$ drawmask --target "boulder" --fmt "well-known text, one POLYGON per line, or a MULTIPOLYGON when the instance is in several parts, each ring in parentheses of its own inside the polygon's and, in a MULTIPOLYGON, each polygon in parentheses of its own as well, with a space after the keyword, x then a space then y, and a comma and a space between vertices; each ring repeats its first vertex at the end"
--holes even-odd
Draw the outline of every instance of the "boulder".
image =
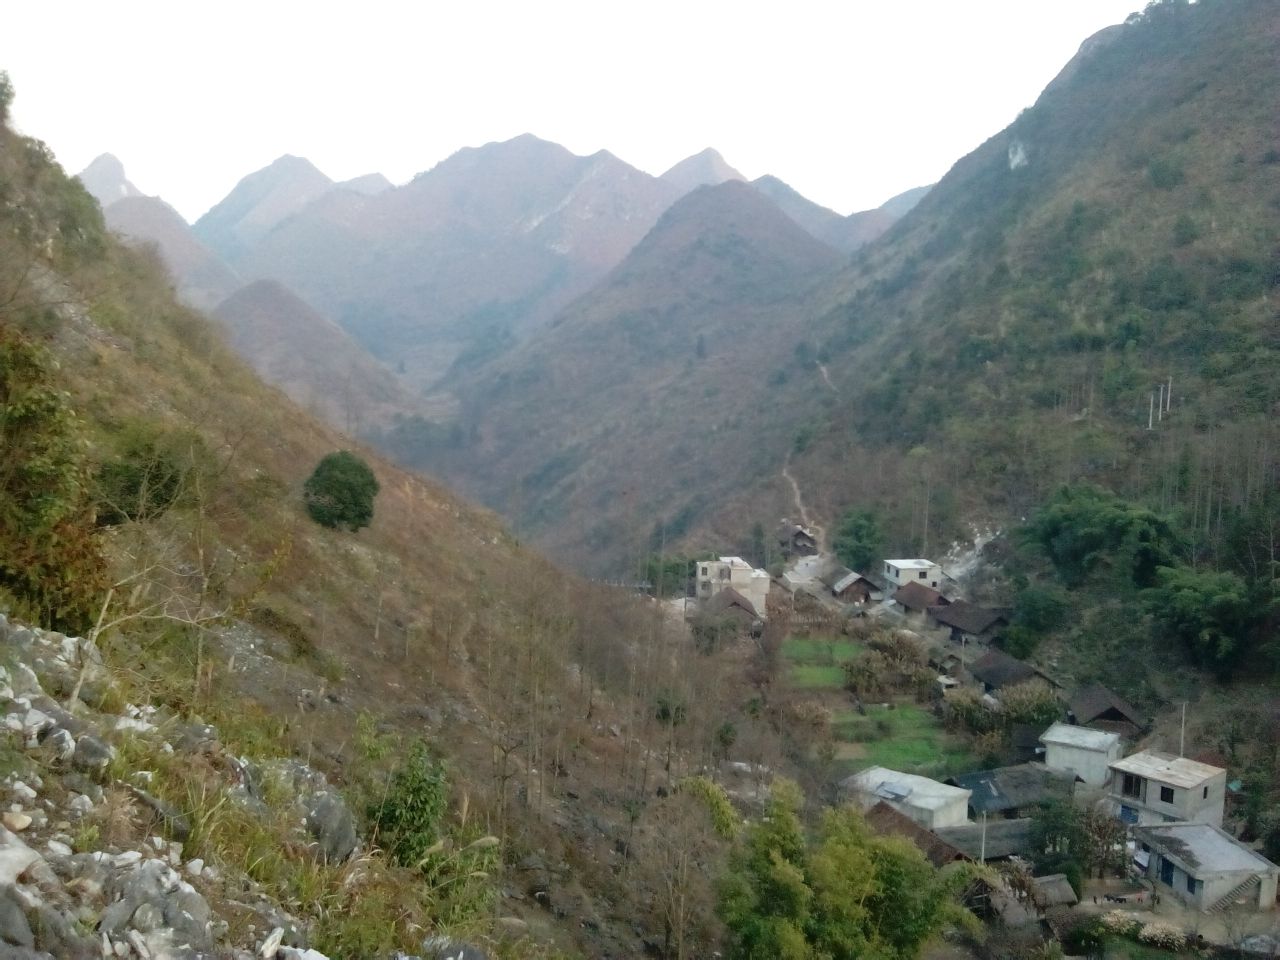
POLYGON ((308 830, 316 842, 322 859, 327 863, 341 863, 346 861, 355 850, 359 842, 355 819, 343 798, 332 790, 322 790, 312 795, 307 801, 306 825, 308 830))

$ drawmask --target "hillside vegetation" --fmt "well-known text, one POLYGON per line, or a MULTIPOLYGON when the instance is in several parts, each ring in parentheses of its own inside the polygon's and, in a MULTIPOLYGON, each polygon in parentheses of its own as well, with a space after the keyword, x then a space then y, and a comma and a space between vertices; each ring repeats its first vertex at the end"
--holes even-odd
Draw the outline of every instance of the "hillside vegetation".
MULTIPOLYGON (((50 675, 47 692, 97 722, 126 708, 174 725, 214 724, 217 747, 170 756, 158 737, 103 733, 115 758, 100 786, 118 801, 118 816, 76 841, 87 850, 132 851, 154 832, 167 833, 114 778, 150 769, 154 806, 199 825, 184 849, 295 917, 315 945, 342 957, 420 950, 425 933, 446 931, 491 945, 501 955, 635 955, 644 939, 709 945, 719 937, 709 884, 729 842, 708 833, 698 807, 672 788, 735 744, 735 755, 779 766, 770 720, 729 681, 743 666, 734 652, 695 654, 647 603, 568 578, 515 542, 492 516, 362 450, 378 482, 371 525, 357 533, 323 528, 306 517, 302 485, 323 457, 352 443, 257 380, 209 321, 177 303, 154 253, 124 247, 107 233, 99 207, 40 144, 0 126, 0 438, 0 607, 15 620, 75 632, 103 653, 105 676, 50 675), (230 796, 238 756, 270 769, 302 761, 328 776, 355 813, 364 852, 345 865, 317 863, 299 838, 287 800, 259 823, 230 796), (410 852, 428 835, 426 861, 410 852)), ((9 755, 5 766, 56 791, 64 769, 39 751, 9 755)), ((234 937, 248 936, 235 891, 204 888, 234 937)), ((0 82, 0 121, 12 91, 0 82)))

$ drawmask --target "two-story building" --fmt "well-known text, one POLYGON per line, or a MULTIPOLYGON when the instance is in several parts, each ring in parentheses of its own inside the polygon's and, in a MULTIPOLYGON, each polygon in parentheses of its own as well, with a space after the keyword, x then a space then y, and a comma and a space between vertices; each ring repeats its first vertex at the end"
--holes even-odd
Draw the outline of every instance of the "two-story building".
POLYGON ((1110 763, 1112 779, 1108 794, 1117 816, 1127 824, 1146 825, 1184 821, 1221 826, 1226 790, 1226 769, 1149 749, 1110 763))
POLYGON ((722 590, 732 588, 752 605, 758 618, 762 620, 766 618, 766 605, 771 579, 766 571, 753 568, 750 563, 735 555, 711 560, 697 561, 695 570, 696 594, 699 601, 708 601, 722 590))
POLYGON ((913 582, 921 584, 935 590, 939 589, 943 578, 941 567, 929 559, 890 559, 884 561, 882 574, 893 587, 901 587, 913 582))

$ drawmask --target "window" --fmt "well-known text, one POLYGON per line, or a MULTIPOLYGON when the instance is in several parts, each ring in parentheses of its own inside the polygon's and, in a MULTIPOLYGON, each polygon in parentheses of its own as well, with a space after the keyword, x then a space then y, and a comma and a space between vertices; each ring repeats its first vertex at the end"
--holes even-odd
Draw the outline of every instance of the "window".
POLYGON ((938 583, 935 581, 931 583, 931 586, 935 589, 938 587, 938 583))
POLYGON ((1123 796, 1140 799, 1142 795, 1142 778, 1136 775, 1129 773, 1124 773, 1123 776, 1121 792, 1123 796))
POLYGON ((1186 888, 1189 893, 1196 894, 1202 883, 1190 875, 1187 875, 1186 880, 1186 888))
POLYGON ((1207 800, 1209 793, 1208 786, 1203 787, 1202 798, 1207 800))
POLYGON ((702 566, 701 571, 701 576, 706 577, 708 576, 708 566, 702 566))
POLYGON ((927 571, 921 570, 918 575, 920 579, 927 579, 927 571))
POLYGON ((1160 798, 1161 802, 1170 804, 1174 803, 1174 788, 1166 786, 1161 786, 1160 791, 1160 798))

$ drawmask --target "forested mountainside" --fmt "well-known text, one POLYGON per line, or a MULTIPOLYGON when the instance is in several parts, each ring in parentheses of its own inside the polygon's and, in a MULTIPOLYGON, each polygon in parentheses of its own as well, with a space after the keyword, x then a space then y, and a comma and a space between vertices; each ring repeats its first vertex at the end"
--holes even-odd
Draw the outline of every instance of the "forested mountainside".
MULTIPOLYGON (((178 845, 201 895, 197 933, 223 951, 257 950, 274 926, 337 957, 420 953, 425 935, 449 932, 505 956, 632 956, 675 931, 691 945, 716 942, 708 884, 729 842, 706 828, 700 804, 668 789, 730 746, 749 762, 783 766, 768 718, 737 694, 738 654, 711 654, 697 672, 654 605, 569 578, 515 543, 494 517, 357 447, 378 481, 371 525, 356 532, 317 525, 304 507, 303 484, 323 457, 353 443, 261 383, 208 320, 177 302, 156 257, 113 239, 92 196, 58 167, 44 146, 0 124, 0 575, 6 697, 15 697, 31 733, 3 746, 5 770, 54 803, 91 795, 75 838, 58 832, 62 807, 5 822, 32 842, 103 855, 121 870, 178 845), (326 860, 301 832, 294 791, 327 775, 324 819, 341 836, 339 860, 326 860), (699 905, 671 926, 662 892, 678 867, 680 896, 700 888, 699 905), (78 755, 74 770, 34 744, 47 733, 55 716, 78 755), (20 622, 81 635, 31 634, 20 622), (683 837, 677 865, 666 838, 683 837)), ((60 956, 98 955, 101 898, 48 879, 36 943, 60 956)), ((109 929, 114 944, 160 933, 129 928, 127 916, 109 929)), ((306 819, 327 846, 336 835, 308 808, 306 819)), ((7 830, 0 841, 15 857, 28 848, 7 830)), ((0 122, 13 91, 0 73, 0 122)))
POLYGON ((754 473, 770 400, 772 357, 790 347, 787 331, 803 320, 794 312, 798 293, 840 260, 835 250, 814 239, 748 183, 729 181, 697 189, 668 210, 642 242, 603 282, 556 318, 550 326, 505 356, 445 381, 460 400, 459 427, 449 432, 425 423, 405 423, 383 440, 396 455, 439 472, 490 503, 504 505, 515 524, 561 556, 585 564, 591 555, 636 558, 646 552, 654 521, 666 515, 675 490, 680 501, 714 505, 754 473))
MULTIPOLYGON (((669 421, 690 416, 680 442, 664 430, 646 429, 655 442, 630 451, 629 502, 605 491, 617 479, 596 468, 632 441, 625 429, 597 436, 579 463, 557 453, 582 439, 561 408, 587 404, 602 420, 648 420, 622 390, 588 396, 566 382, 552 414, 519 402, 521 386, 540 383, 545 350, 535 342, 503 359, 504 393, 479 391, 450 440, 466 452, 443 455, 467 484, 503 465, 533 535, 566 556, 625 562, 613 549, 628 512, 663 516, 670 540, 694 530, 690 545, 742 542, 751 526, 793 512, 792 494, 779 472, 789 456, 811 507, 830 520, 855 503, 881 511, 897 549, 914 553, 967 534, 970 523, 1021 518, 1062 482, 1083 478, 1108 483, 1128 495, 1189 510, 1200 528, 1211 534, 1229 506, 1250 503, 1273 486, 1277 254, 1280 166, 1273 115, 1280 79, 1275 50, 1280 10, 1263 0, 1223 0, 1204 4, 1164 3, 1090 39, 1030 110, 954 167, 890 232, 800 299, 747 298, 745 307, 774 315, 733 342, 732 361, 714 367, 697 356, 698 292, 692 289, 670 326, 653 321, 664 338, 684 329, 688 369, 672 379, 686 400, 665 407, 669 421), (502 421, 515 409, 546 455, 509 461, 485 439, 503 428, 485 412, 488 402, 502 421), (714 493, 679 470, 693 450, 715 480, 714 493), (590 531, 560 502, 570 488, 576 502, 597 505, 590 531), (1158 415, 1154 407, 1171 381, 1173 392, 1158 415)), ((578 350, 611 326, 626 330, 630 316, 621 310, 600 320, 578 350)), ((607 350, 582 361, 582 376, 615 363, 607 350)), ((515 515, 510 494, 494 502, 515 515)))

